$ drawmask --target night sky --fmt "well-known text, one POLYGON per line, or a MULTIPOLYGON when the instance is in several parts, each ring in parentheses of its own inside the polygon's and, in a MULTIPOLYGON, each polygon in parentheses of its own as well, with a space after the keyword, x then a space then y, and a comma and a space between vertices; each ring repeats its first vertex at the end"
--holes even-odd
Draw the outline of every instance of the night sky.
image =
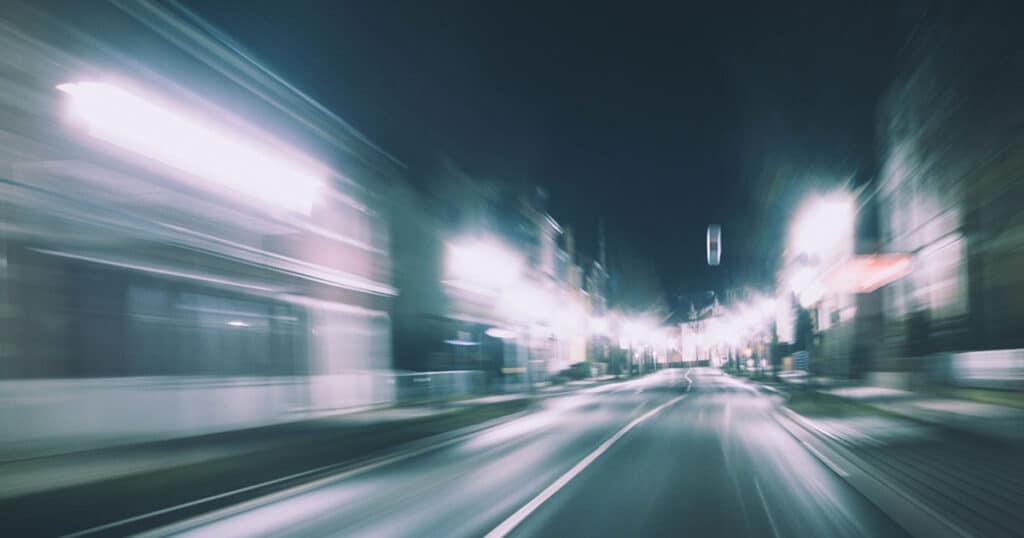
POLYGON ((604 218, 609 232, 611 267, 626 275, 651 275, 653 292, 668 298, 731 286, 769 283, 790 211, 809 190, 833 188, 850 178, 859 183, 875 174, 876 106, 897 65, 897 56, 922 9, 920 3, 881 2, 872 7, 858 2, 752 3, 689 7, 679 2, 641 6, 634 3, 550 2, 270 1, 195 2, 192 9, 236 39, 258 59, 335 112, 409 166, 410 179, 421 182, 449 158, 477 177, 530 181, 548 188, 552 215, 575 230, 582 250, 595 254, 598 222, 604 218), (704 233, 709 222, 723 225, 723 266, 711 269, 705 265, 704 233))

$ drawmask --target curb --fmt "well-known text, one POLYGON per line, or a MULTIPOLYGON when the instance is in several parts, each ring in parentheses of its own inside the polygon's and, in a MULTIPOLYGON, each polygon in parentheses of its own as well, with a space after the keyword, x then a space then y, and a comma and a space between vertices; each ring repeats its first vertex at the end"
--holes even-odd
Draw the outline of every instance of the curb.
POLYGON ((886 479, 885 474, 864 461, 848 450, 829 440, 829 436, 804 417, 783 406, 780 411, 773 413, 775 420, 816 458, 912 535, 924 537, 970 537, 970 534, 941 515, 899 486, 886 479))

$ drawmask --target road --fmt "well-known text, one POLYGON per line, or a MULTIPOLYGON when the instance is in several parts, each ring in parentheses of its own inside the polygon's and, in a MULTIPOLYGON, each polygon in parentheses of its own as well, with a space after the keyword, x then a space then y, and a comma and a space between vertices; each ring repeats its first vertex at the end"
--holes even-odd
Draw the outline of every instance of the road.
POLYGON ((714 369, 664 371, 645 378, 548 399, 538 411, 433 450, 362 471, 351 473, 160 530, 191 536, 446 536, 904 536, 903 531, 781 428, 770 415, 777 401, 714 369))

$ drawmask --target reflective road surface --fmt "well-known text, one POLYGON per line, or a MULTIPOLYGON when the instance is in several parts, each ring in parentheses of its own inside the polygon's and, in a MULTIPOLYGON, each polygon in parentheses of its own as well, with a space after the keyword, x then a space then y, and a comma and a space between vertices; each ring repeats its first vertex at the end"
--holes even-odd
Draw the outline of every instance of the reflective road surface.
POLYGON ((634 381, 604 386, 546 400, 540 410, 418 455, 341 476, 157 531, 198 536, 561 536, 903 536, 903 531, 795 440, 771 417, 776 400, 714 370, 666 370, 634 381))

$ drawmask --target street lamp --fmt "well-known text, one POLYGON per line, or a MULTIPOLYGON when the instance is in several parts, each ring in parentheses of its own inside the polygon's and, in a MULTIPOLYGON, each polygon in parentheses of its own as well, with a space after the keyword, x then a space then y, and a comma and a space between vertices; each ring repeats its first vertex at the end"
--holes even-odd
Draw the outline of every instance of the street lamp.
POLYGON ((496 242, 482 241, 475 241, 449 245, 448 270, 450 275, 458 279, 493 290, 500 290, 511 286, 518 280, 521 269, 521 260, 513 252, 496 242))
POLYGON ((791 247, 795 252, 819 261, 827 258, 849 244, 852 235, 855 216, 855 209, 853 201, 847 193, 842 193, 814 199, 805 205, 798 215, 791 232, 791 247))
POLYGON ((796 263, 790 268, 788 278, 790 290, 795 294, 805 309, 822 299, 826 292, 822 282, 822 272, 831 264, 852 253, 856 210, 854 201, 850 193, 841 192, 813 199, 804 204, 791 228, 789 249, 796 263))

